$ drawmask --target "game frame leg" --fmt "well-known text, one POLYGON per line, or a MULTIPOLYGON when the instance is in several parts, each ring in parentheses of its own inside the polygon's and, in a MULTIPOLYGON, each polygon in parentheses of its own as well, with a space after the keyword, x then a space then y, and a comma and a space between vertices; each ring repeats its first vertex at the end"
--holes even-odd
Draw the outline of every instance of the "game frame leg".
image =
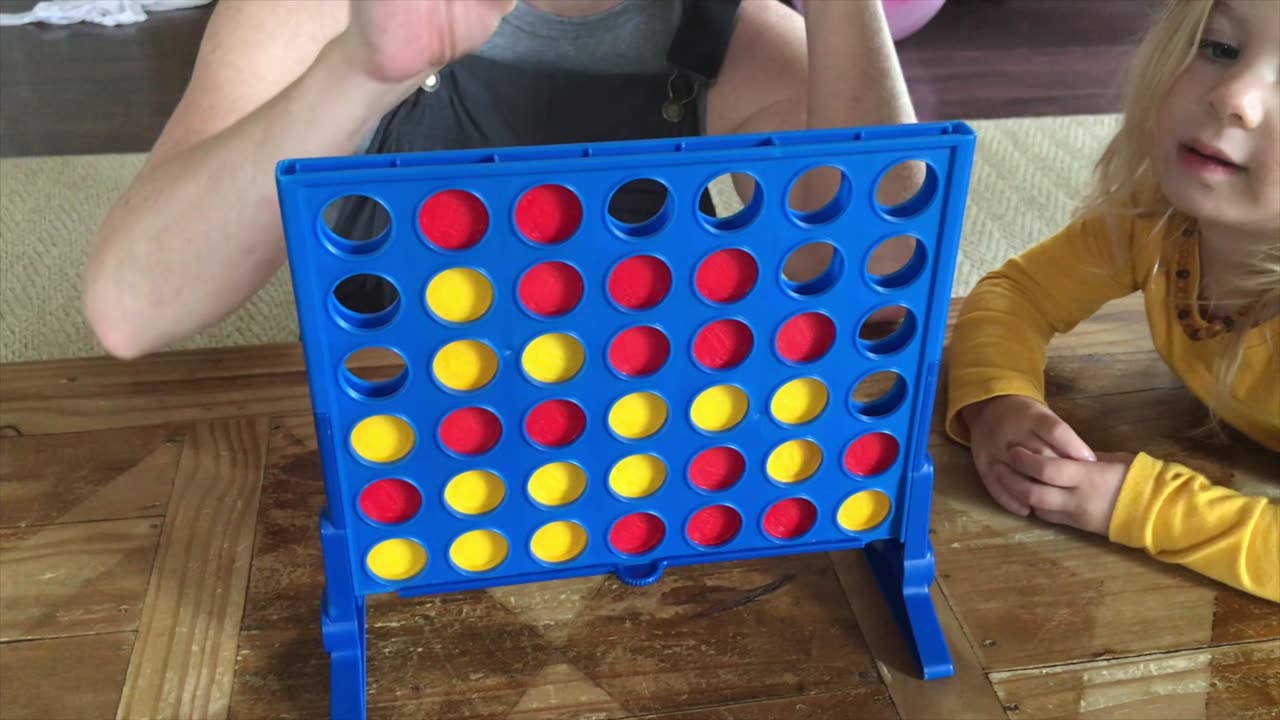
MULTIPOLYGON (((930 592, 935 574, 935 564, 931 544, 926 536, 922 541, 902 543, 896 540, 879 541, 867 545, 864 551, 882 594, 917 661, 923 680, 931 680, 954 675, 954 667, 930 592)), ((915 481, 918 486, 931 484, 933 467, 929 467, 927 479, 918 475, 915 481)))
POLYGON ((334 526, 326 512, 321 517, 321 537, 326 569, 326 586, 323 593, 321 626, 325 650, 330 656, 330 717, 335 718, 366 718, 366 624, 365 597, 355 593, 346 561, 346 541, 343 532, 334 526))
MULTIPOLYGON (((899 537, 870 543, 865 548, 866 557, 882 593, 904 636, 913 650, 923 679, 930 680, 954 675, 954 667, 930 592, 935 576, 935 562, 929 535, 934 469, 926 442, 922 442, 911 460, 907 507, 899 537)), ((932 361, 924 374, 925 397, 934 397, 941 365, 932 361)), ((924 411, 917 420, 916 437, 928 439, 932 413, 924 411)))

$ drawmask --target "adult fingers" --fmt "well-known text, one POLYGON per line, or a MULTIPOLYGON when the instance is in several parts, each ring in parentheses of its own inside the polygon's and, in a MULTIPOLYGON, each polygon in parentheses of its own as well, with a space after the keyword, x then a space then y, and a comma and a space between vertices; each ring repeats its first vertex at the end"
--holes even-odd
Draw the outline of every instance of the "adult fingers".
POLYGON ((1061 457, 1085 461, 1096 461, 1096 456, 1086 443, 1080 438, 1072 428, 1055 414, 1050 411, 1046 411, 1037 415, 1033 421, 1031 429, 1033 433, 1046 443, 1061 457))

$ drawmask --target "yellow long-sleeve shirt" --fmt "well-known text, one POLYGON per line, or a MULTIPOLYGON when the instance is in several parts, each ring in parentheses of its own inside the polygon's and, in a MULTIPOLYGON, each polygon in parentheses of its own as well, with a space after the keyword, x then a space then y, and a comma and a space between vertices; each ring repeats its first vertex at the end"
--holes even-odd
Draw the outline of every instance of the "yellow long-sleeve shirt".
MULTIPOLYGON (((1174 261, 1165 255, 1163 238, 1151 234, 1160 226, 1155 219, 1137 219, 1124 224, 1129 242, 1114 242, 1101 218, 1078 220, 984 278, 963 304, 950 345, 947 431, 954 440, 968 444, 968 430, 958 412, 967 405, 1000 395, 1023 395, 1044 403, 1046 347, 1053 334, 1068 332, 1109 301, 1142 290, 1151 336, 1164 361, 1203 403, 1214 402, 1219 417, 1270 450, 1280 453, 1280 316, 1250 330, 1245 352, 1226 402, 1215 402, 1214 359, 1232 339, 1229 335, 1193 342, 1181 327, 1169 296, 1176 286, 1174 261)), ((1280 504, 1213 485, 1206 477, 1182 465, 1162 461, 1140 452, 1128 470, 1108 531, 1112 542, 1144 550, 1155 558, 1180 565, 1250 593, 1280 602, 1280 504)), ((1199 277, 1199 257, 1193 250, 1188 268, 1195 283, 1199 277)), ((1280 458, 1276 459, 1276 479, 1280 482, 1280 458)))

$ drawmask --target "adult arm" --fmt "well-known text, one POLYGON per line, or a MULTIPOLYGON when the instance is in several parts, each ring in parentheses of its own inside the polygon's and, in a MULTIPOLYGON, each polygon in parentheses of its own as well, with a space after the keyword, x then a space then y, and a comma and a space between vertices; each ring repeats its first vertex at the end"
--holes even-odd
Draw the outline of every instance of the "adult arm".
MULTIPOLYGON (((708 133, 713 134, 757 133, 765 131, 911 123, 916 118, 880 2, 812 0, 806 3, 804 17, 775 0, 743 0, 720 77, 708 96, 708 133)), ((815 209, 834 196, 840 181, 838 172, 812 172, 804 177, 792 201, 799 209, 815 209)), ((918 186, 923 175, 914 167, 895 174, 881 200, 890 203, 906 199, 918 186)), ((873 259, 871 271, 879 274, 902 266, 914 246, 905 242, 882 248, 873 259)), ((792 277, 812 277, 831 258, 822 246, 812 246, 811 256, 793 258, 792 277)), ((750 188, 739 186, 739 193, 749 196, 750 188)))
POLYGON ((284 157, 346 154, 353 151, 362 137, 434 67, 484 41, 511 4, 471 0, 451 3, 389 2, 348 4, 331 0, 223 0, 213 12, 187 90, 138 175, 105 218, 92 244, 83 291, 84 312, 107 352, 123 359, 146 354, 216 324, 252 297, 283 265, 285 253, 274 181, 274 165, 284 157))

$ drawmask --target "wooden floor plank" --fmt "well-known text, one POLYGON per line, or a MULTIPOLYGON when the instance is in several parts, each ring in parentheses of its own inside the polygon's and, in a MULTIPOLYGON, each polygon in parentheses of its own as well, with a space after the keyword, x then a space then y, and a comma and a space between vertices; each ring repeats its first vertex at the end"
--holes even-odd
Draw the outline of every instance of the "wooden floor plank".
POLYGON ((0 644, 0 718, 7 720, 101 720, 112 716, 115 711, 124 679, 134 638, 132 631, 0 644))
POLYGON ((1181 383, 1154 349, 1121 353, 1094 353, 1054 357, 1052 364, 1046 368, 1045 379, 1046 394, 1058 400, 1069 398, 1079 400, 1103 395, 1182 387, 1181 383))
MULTIPOLYGON (((1280 638, 1280 616, 1272 605, 1179 567, 1157 561, 1136 550, 1115 545, 1102 538, 1030 518, 1019 518, 1000 509, 982 488, 967 450, 943 441, 932 448, 937 472, 933 535, 942 584, 988 671, 1091 660, 1142 653, 1176 651, 1241 641, 1280 638)), ((1274 456, 1247 445, 1210 443, 1185 436, 1202 412, 1198 402, 1183 390, 1155 390, 1136 398, 1129 394, 1053 403, 1087 441, 1100 449, 1147 449, 1152 454, 1196 467, 1221 484, 1253 494, 1280 497, 1280 488, 1274 481, 1274 456)))
MULTIPOLYGON (((1280 615, 1271 604, 1101 538, 1005 512, 989 497, 976 473, 969 450, 947 439, 941 427, 946 390, 943 382, 930 447, 935 465, 933 539, 941 584, 986 670, 998 671, 1280 638, 1280 615)), ((1221 439, 1197 433, 1208 418, 1203 407, 1155 357, 1138 295, 1110 303, 1069 335, 1058 337, 1050 345, 1046 379, 1049 405, 1096 451, 1144 451, 1163 459, 1184 463, 1207 474, 1215 482, 1245 493, 1280 499, 1280 484, 1275 483, 1275 456, 1233 434, 1221 439)))
MULTIPOLYGON (((125 363, 106 357, 0 365, 0 436, 39 435, 182 423, 239 417, 291 415, 310 412, 309 393, 301 347, 298 343, 279 344, 158 353, 125 363)), ((371 352, 359 354, 346 364, 352 370, 385 368, 387 355, 371 352)))
MULTIPOLYGON (((801 697, 731 705, 666 714, 634 716, 646 720, 832 720, 847 718, 862 720, 895 720, 898 716, 894 711, 891 699, 882 689, 858 688, 858 689, 811 695, 801 697)), ((567 716, 559 714, 539 716, 539 720, 554 718, 558 720, 567 716)), ((525 720, 524 716, 517 715, 518 720, 525 720)))
POLYGON ((1272 720, 1280 716, 1280 642, 1270 642, 1219 647, 1210 649, 993 674, 992 680, 1013 720, 1074 720, 1159 718, 1163 720, 1272 720))
POLYGON ((124 384, 132 383, 145 391, 147 383, 170 383, 187 381, 193 378, 212 379, 235 379, 248 376, 285 374, 305 370, 300 343, 288 343, 158 352, 128 362, 103 357, 1 364, 0 396, 7 401, 42 398, 63 398, 81 395, 101 395, 124 384))
POLYGON ((1 370, 5 378, 0 385, 0 425, 12 434, 33 435, 205 421, 224 418, 309 412, 307 384, 299 345, 292 344, 163 353, 126 363, 107 358, 5 365, 1 370))
POLYGON ((137 626, 160 534, 160 520, 140 518, 0 531, 0 641, 135 630, 137 626))
POLYGON ((931 592, 955 669, 953 677, 925 681, 920 678, 917 663, 881 593, 864 554, 858 551, 829 554, 865 638, 874 655, 881 675, 887 686, 898 714, 904 720, 933 720, 940 717, 949 720, 987 720, 1004 716, 1003 710, 979 660, 946 598, 935 585, 931 592))
POLYGON ((182 445, 182 432, 168 427, 152 427, 66 435, 0 438, 0 527, 38 525, 164 515, 182 445))
MULTIPOLYGON (((800 701, 811 694, 862 689, 887 694, 826 559, 819 554, 800 557, 673 569, 654 587, 630 588, 604 577, 410 599, 379 598, 370 606, 368 637, 370 718, 602 717, 613 718, 676 712, 765 699, 800 701)), ((328 711, 328 672, 314 611, 272 628, 242 632, 231 718, 318 717, 328 711)))
MULTIPOLYGON (((943 588, 986 670, 1006 670, 1156 652, 1174 652, 1238 642, 1280 638, 1280 616, 1274 606, 1183 569, 1150 559, 1143 553, 1039 520, 1018 518, 999 508, 980 483, 968 450, 947 439, 941 428, 946 385, 943 381, 931 445, 936 475, 933 508, 934 549, 943 588)), ((1097 451, 1141 451, 1199 469, 1215 482, 1252 494, 1280 498, 1280 487, 1275 482, 1275 456, 1237 437, 1217 439, 1193 432, 1208 419, 1202 405, 1157 361, 1148 334, 1134 330, 1145 325, 1141 300, 1136 296, 1109 304, 1069 335, 1052 342, 1046 375, 1049 405, 1097 451)))
POLYGON ((273 420, 268 444, 253 559, 241 631, 269 630, 300 623, 303 618, 318 630, 320 597, 325 585, 319 533, 319 516, 325 504, 325 490, 315 438, 314 422, 311 416, 291 416, 273 420))
POLYGON ((236 647, 250 565, 268 427, 265 419, 243 419, 195 425, 182 455, 132 657, 118 712, 119 718, 225 718, 232 687, 236 647))
MULTIPOLYGON (((673 569, 656 585, 631 589, 610 578, 596 577, 401 600, 393 597, 372 598, 369 613, 369 700, 372 718, 611 717, 677 712, 760 699, 803 701, 804 696, 867 689, 886 694, 827 556, 812 554, 788 558, 673 569)), ((261 522, 241 637, 231 718, 316 717, 328 712, 327 658, 319 641, 318 608, 322 579, 316 515, 324 496, 311 419, 299 417, 278 420, 272 434, 262 497, 261 522)))

